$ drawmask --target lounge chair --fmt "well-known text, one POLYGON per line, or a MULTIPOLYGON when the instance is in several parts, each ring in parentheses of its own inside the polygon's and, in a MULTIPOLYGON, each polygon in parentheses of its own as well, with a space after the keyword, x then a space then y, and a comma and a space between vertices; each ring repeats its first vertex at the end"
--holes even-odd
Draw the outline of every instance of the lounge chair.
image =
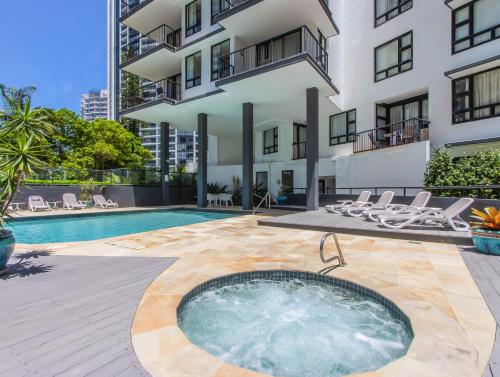
POLYGON ((397 214, 380 217, 380 222, 389 229, 401 229, 411 225, 438 225, 438 224, 449 227, 456 231, 465 231, 469 230, 469 225, 459 215, 472 204, 474 200, 470 198, 461 198, 445 210, 434 208, 424 208, 414 213, 408 214, 397 214))
POLYGON ((228 194, 227 193, 223 194, 220 194, 218 198, 219 201, 221 206, 224 205, 227 207, 228 207, 230 203, 231 206, 234 206, 232 196, 232 194, 228 194))
POLYGON ((75 194, 71 193, 67 193, 63 194, 63 209, 73 210, 76 209, 82 209, 86 208, 86 205, 82 202, 76 198, 75 194))
POLYGON ((385 191, 380 197, 378 201, 375 204, 371 203, 366 203, 362 205, 355 207, 349 207, 342 210, 342 213, 349 215, 349 216, 358 217, 371 211, 376 210, 386 210, 390 208, 390 204, 394 196, 394 191, 385 191))
POLYGON ((210 206, 217 206, 218 204, 219 199, 219 195, 211 194, 207 194, 207 205, 210 206))
POLYGON ((104 209, 109 208, 117 208, 119 207, 118 203, 114 202, 113 201, 109 199, 107 200, 101 195, 93 195, 93 198, 95 207, 99 207, 104 209))
POLYGON ((384 216, 388 216, 396 214, 411 214, 416 212, 426 207, 427 204, 431 197, 431 192, 422 191, 417 194, 414 199, 410 205, 403 205, 397 204, 391 205, 389 209, 383 210, 373 210, 368 212, 364 214, 365 218, 374 221, 378 221, 379 217, 384 216))
POLYGON ((41 196, 30 196, 28 201, 29 203, 29 207, 32 212, 35 212, 39 210, 51 210, 51 208, 49 204, 45 201, 43 199, 41 196))
POLYGON ((349 200, 341 201, 340 200, 338 204, 331 205, 327 205, 325 208, 327 212, 334 213, 338 213, 344 208, 346 208, 352 206, 358 206, 368 202, 369 198, 370 198, 371 192, 369 191, 363 191, 355 201, 349 200))

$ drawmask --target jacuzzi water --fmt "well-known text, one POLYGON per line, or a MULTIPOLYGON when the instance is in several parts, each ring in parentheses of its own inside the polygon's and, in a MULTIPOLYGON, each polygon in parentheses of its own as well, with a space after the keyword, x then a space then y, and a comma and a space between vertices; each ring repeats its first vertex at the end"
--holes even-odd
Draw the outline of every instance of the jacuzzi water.
POLYGON ((181 309, 178 323, 190 341, 227 363, 275 376, 290 377, 333 377, 374 370, 406 354, 412 339, 411 329, 402 321, 397 319, 387 307, 354 291, 324 283, 294 280, 284 281, 273 281, 263 279, 234 284, 206 291, 188 301, 181 309))

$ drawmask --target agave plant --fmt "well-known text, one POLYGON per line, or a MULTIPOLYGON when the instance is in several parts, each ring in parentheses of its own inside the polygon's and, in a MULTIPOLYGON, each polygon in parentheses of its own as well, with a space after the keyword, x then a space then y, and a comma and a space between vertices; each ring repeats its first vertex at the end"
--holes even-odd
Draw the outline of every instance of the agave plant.
POLYGON ((500 211, 493 207, 485 208, 485 212, 480 211, 475 209, 471 209, 474 216, 470 216, 478 221, 471 222, 472 228, 479 228, 496 231, 500 231, 500 211))

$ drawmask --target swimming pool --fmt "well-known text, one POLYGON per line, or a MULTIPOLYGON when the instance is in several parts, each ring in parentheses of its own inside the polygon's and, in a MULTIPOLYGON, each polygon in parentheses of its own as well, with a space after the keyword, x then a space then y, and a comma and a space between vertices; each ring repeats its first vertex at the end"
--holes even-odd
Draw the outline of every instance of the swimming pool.
POLYGON ((18 243, 35 244, 65 242, 88 241, 155 230, 230 218, 239 215, 232 213, 208 212, 181 210, 148 210, 144 211, 136 211, 74 215, 70 216, 45 216, 40 218, 20 219, 10 220, 6 228, 12 230, 18 243))

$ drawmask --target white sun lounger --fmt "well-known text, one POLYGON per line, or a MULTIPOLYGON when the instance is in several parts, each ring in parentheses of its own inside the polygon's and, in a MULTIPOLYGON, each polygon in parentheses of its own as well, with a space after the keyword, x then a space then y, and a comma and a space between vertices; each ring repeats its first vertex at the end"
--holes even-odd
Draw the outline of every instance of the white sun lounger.
POLYGON ((114 202, 113 201, 109 199, 107 200, 101 195, 93 195, 93 198, 95 207, 99 207, 104 209, 109 208, 117 208, 119 207, 118 203, 114 202))
POLYGON ((341 201, 337 204, 331 205, 326 206, 325 208, 327 212, 334 213, 340 213, 340 211, 344 208, 352 207, 356 207, 365 204, 365 203, 369 203, 368 201, 370 197, 371 193, 370 191, 362 191, 358 198, 354 201, 350 200, 341 201))
POLYGON ((32 212, 35 212, 39 210, 51 210, 51 209, 50 205, 46 202, 45 202, 41 196, 30 196, 28 200, 29 203, 29 207, 32 212))
POLYGON ((77 200, 75 194, 71 193, 65 193, 67 194, 63 194, 63 209, 73 210, 76 209, 82 209, 87 208, 85 204, 79 200, 77 200))
POLYGON ((364 217, 373 221, 378 221, 379 217, 383 216, 387 216, 397 214, 411 214, 424 208, 425 208, 431 197, 431 192, 422 191, 417 194, 414 199, 410 205, 405 205, 395 204, 390 206, 389 209, 383 210, 384 209, 376 210, 372 210, 364 214, 363 214, 364 217))
POLYGON ((372 210, 387 210, 391 203, 394 196, 394 191, 386 191, 380 196, 379 200, 375 204, 371 203, 367 203, 357 207, 349 207, 342 210, 342 213, 349 215, 349 216, 358 217, 365 213, 369 213, 372 210))
POLYGON ((401 229, 411 225, 442 225, 447 226, 456 231, 467 231, 471 227, 459 215, 473 203, 473 199, 469 198, 460 199, 445 210, 434 208, 424 208, 412 214, 396 214, 380 217, 380 222, 389 229, 401 229))

